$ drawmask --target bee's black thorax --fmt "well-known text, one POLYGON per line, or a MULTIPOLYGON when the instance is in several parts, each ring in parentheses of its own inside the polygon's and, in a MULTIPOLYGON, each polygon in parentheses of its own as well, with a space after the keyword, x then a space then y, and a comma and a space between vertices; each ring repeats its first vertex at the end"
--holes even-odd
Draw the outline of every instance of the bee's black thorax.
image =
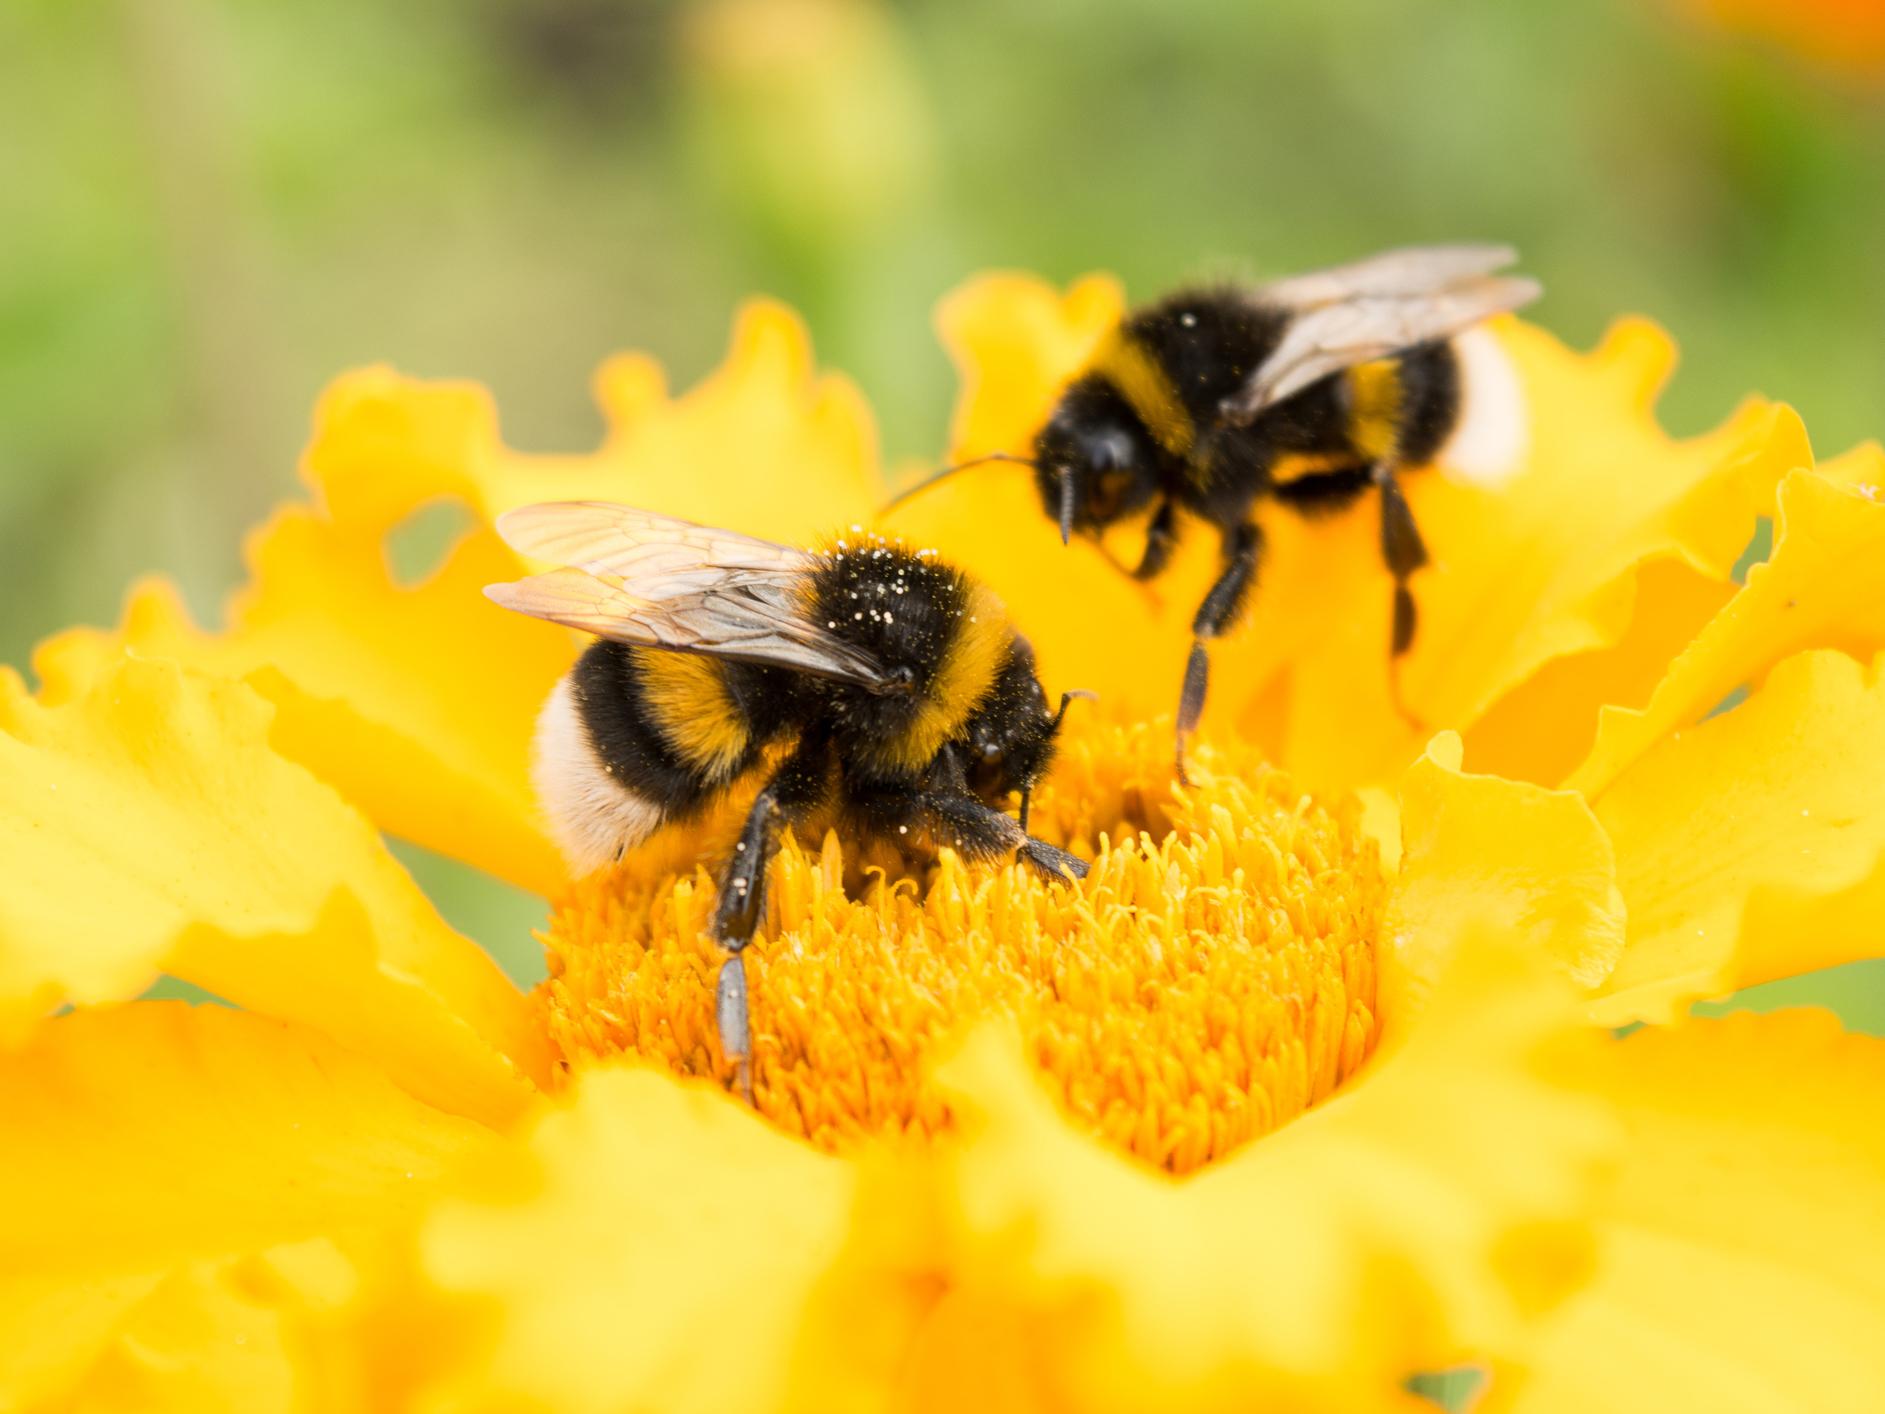
POLYGON ((1208 429, 1217 419, 1219 403, 1236 392, 1275 346, 1288 319, 1283 314, 1263 308, 1231 291, 1195 290, 1180 293, 1131 314, 1121 327, 1121 339, 1143 350, 1162 372, 1197 430, 1208 429))
POLYGON ((960 573, 929 555, 919 555, 858 532, 833 540, 808 581, 808 617, 834 634, 867 650, 890 670, 908 675, 908 692, 878 693, 847 684, 825 683, 817 685, 839 741, 853 753, 869 743, 901 737, 928 700, 943 661, 957 633, 970 590, 960 573))
POLYGON ((1035 445, 1040 495, 1053 515, 1068 467, 1077 482, 1073 528, 1095 530, 1141 510, 1163 495, 1208 522, 1229 529, 1247 521, 1255 505, 1280 484, 1309 478, 1289 500, 1300 510, 1317 511, 1345 504, 1367 484, 1368 469, 1377 462, 1416 467, 1433 459, 1459 419, 1461 378, 1451 344, 1430 343, 1327 376, 1264 411, 1250 425, 1225 425, 1220 410, 1279 344, 1292 316, 1233 291, 1197 290, 1181 293, 1131 314, 1098 351, 1089 370, 1067 387, 1035 445))
POLYGON ((858 645, 908 685, 888 693, 831 681, 816 685, 842 767, 848 775, 872 779, 909 779, 927 770, 944 743, 956 739, 997 680, 1003 654, 1014 637, 998 599, 928 550, 917 552, 874 535, 858 532, 834 540, 822 553, 808 583, 808 617, 827 630, 858 645))

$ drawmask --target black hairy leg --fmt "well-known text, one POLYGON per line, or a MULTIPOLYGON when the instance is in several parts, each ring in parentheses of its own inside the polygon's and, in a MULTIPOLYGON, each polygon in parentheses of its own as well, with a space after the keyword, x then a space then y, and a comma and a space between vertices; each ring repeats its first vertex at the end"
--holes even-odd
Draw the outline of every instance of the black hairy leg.
POLYGON ((869 830, 892 841, 912 833, 926 834, 936 846, 949 846, 970 861, 991 862, 1011 853, 1050 879, 1084 878, 1089 868, 1084 860, 1027 834, 1016 819, 961 790, 945 785, 921 789, 887 787, 875 789, 852 787, 851 807, 869 830))
POLYGON ((1088 866, 1077 857, 1026 834, 1017 820, 967 795, 950 792, 932 792, 917 797, 921 809, 928 818, 938 842, 950 844, 971 859, 991 859, 1009 851, 1050 879, 1085 878, 1088 866))
POLYGON ((1401 702, 1399 671, 1401 662, 1413 641, 1417 626, 1417 607, 1407 583, 1411 575, 1429 562, 1429 556, 1392 465, 1378 462, 1371 473, 1380 495, 1380 527, 1382 556, 1394 580, 1390 669, 1390 684, 1396 710, 1414 725, 1420 725, 1401 702))
POLYGON ((723 1055, 736 1065, 741 1093, 750 1101, 752 1094, 750 1025, 744 964, 741 955, 762 916, 769 865, 777 851, 783 829, 815 807, 825 794, 829 769, 828 743, 819 735, 807 735, 776 771, 755 799, 722 877, 713 923, 714 935, 731 954, 720 970, 716 994, 716 1014, 723 1055))
POLYGON ((1198 610, 1193 623, 1194 640, 1186 665, 1177 717, 1175 759, 1177 776, 1182 784, 1190 785, 1185 763, 1186 746, 1201 717, 1208 690, 1209 674, 1208 641, 1218 636, 1234 623, 1255 583, 1263 547, 1263 534, 1255 523, 1246 523, 1225 534, 1223 545, 1223 568, 1198 610))

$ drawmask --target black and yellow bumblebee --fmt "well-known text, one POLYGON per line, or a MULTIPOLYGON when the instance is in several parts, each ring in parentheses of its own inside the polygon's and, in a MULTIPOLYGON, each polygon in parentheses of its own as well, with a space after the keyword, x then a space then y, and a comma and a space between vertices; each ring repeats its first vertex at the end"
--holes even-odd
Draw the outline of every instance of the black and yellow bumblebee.
MULTIPOLYGON (((1076 532, 1097 537, 1116 522, 1150 509, 1145 548, 1132 576, 1147 581, 1162 573, 1176 544, 1181 514, 1207 522, 1222 536, 1222 569, 1196 612, 1177 716, 1177 766, 1182 779, 1186 741, 1202 714, 1210 670, 1206 644, 1234 625, 1256 582, 1264 541, 1254 513, 1267 500, 1313 515, 1344 509, 1371 488, 1379 495, 1381 551, 1394 580, 1391 658, 1396 665, 1414 639, 1417 611, 1407 582, 1428 556, 1399 482, 1399 473, 1432 461, 1463 421, 1469 391, 1454 337, 1491 315, 1528 304, 1541 290, 1531 279, 1495 273, 1515 262, 1515 251, 1494 244, 1407 248, 1254 287, 1184 291, 1128 315, 1062 395, 1027 458, 996 456, 1032 464, 1044 507, 1067 542, 1076 532)), ((899 500, 962 468, 953 466, 902 493, 899 500)))
POLYGON ((972 861, 1014 854, 1050 878, 1084 878, 1085 861, 1026 833, 1030 793, 1050 763, 1071 692, 1050 712, 1031 649, 992 592, 937 556, 856 528, 819 549, 802 550, 604 502, 531 505, 498 518, 500 536, 519 553, 561 568, 485 590, 501 606, 597 635, 552 694, 539 719, 533 779, 557 842, 579 876, 616 860, 663 825, 697 816, 742 780, 766 772, 720 880, 713 932, 732 955, 718 977, 717 1012, 723 1050, 750 1086, 750 1042, 742 952, 763 914, 767 872, 784 828, 833 807, 841 828, 918 853, 948 845, 972 861), (1018 793, 1019 819, 1001 808, 1018 793))

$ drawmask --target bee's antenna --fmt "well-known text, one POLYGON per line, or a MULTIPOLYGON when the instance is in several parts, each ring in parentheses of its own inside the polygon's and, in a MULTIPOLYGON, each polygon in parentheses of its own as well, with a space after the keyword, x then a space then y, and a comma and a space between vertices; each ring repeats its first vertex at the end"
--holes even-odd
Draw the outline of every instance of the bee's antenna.
POLYGON ((958 472, 989 462, 1007 462, 1033 467, 1039 465, 1034 459, 1003 452, 992 452, 941 468, 894 495, 881 509, 889 510, 958 472))
POLYGON ((1070 543, 1076 508, 1076 487, 1071 468, 1063 466, 1058 470, 1059 488, 1059 526, 1064 546, 1070 543))
POLYGON ((1094 691, 1083 689, 1076 689, 1063 692, 1060 704, 1051 724, 1051 730, 1057 734, 1071 701, 1078 699, 1092 701, 1099 701, 1099 695, 1094 691))

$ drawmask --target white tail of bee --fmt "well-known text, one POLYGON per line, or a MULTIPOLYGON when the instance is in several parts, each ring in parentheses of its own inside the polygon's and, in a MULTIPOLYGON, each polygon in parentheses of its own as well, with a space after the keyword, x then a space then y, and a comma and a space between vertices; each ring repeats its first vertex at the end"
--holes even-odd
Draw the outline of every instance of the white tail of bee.
POLYGON ((1497 335, 1484 328, 1473 328, 1455 337, 1452 344, 1459 362, 1461 378, 1461 406, 1456 428, 1436 459, 1440 467, 1459 480, 1490 488, 1504 484, 1523 469, 1530 442, 1530 417, 1524 389, 1511 356, 1497 335))

